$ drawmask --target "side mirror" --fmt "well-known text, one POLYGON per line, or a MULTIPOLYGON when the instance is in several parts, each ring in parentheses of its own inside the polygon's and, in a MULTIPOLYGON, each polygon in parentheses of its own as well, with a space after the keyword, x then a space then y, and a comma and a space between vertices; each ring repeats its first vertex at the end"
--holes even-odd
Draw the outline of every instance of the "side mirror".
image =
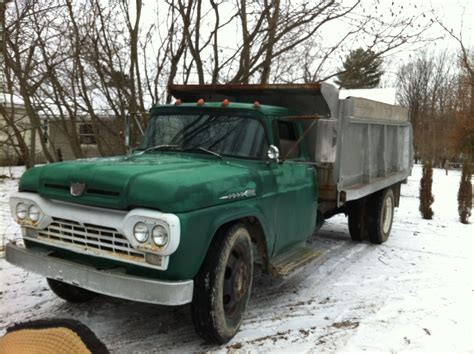
POLYGON ((267 151, 267 157, 272 161, 278 162, 279 156, 279 148, 274 145, 270 145, 267 151))

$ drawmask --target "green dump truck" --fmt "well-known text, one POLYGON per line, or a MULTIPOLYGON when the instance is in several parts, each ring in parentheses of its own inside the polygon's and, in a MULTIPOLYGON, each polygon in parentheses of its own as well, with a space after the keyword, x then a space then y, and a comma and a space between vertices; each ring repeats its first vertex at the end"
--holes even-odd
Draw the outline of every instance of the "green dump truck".
POLYGON ((319 254, 305 244, 323 220, 341 212, 348 215, 350 235, 354 241, 368 240, 374 243, 386 242, 390 232, 394 211, 400 196, 400 184, 410 174, 412 150, 411 127, 403 108, 358 98, 339 99, 338 90, 327 83, 295 85, 180 85, 168 87, 176 99, 175 104, 152 107, 142 145, 127 156, 88 159, 50 164, 30 169, 20 178, 19 191, 10 198, 12 215, 21 227, 24 246, 13 242, 6 245, 6 258, 9 262, 44 276, 55 294, 70 302, 86 302, 98 293, 143 302, 167 305, 191 304, 192 319, 198 334, 210 342, 224 343, 233 337, 240 327, 251 291, 254 261, 258 259, 264 271, 276 276, 284 275, 314 259, 319 254))

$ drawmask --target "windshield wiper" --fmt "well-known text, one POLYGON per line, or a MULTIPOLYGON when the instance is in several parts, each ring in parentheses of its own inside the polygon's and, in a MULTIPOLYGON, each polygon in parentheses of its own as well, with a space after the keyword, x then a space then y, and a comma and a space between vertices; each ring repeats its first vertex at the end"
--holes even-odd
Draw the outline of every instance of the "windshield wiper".
POLYGON ((195 147, 183 149, 180 149, 178 145, 172 144, 160 144, 162 145, 158 145, 147 148, 139 153, 138 155, 144 154, 150 151, 157 150, 166 150, 187 151, 193 151, 197 150, 202 151, 220 158, 220 160, 224 158, 219 154, 218 153, 203 147, 195 147))
POLYGON ((223 159, 222 155, 218 154, 218 153, 200 146, 198 147, 196 147, 184 149, 181 151, 192 151, 197 150, 202 151, 215 156, 221 159, 221 160, 223 159))
POLYGON ((164 150, 178 148, 178 145, 168 144, 160 144, 162 145, 158 145, 147 148, 138 154, 139 155, 144 154, 150 151, 163 149, 164 150))

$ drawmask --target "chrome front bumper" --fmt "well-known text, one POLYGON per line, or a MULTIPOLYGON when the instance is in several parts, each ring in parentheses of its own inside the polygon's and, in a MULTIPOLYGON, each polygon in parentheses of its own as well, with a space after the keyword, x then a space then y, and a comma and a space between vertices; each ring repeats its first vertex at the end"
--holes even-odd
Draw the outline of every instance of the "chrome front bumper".
POLYGON ((181 281, 163 281, 133 276, 122 273, 101 270, 49 256, 49 252, 28 249, 9 243, 6 246, 6 260, 10 263, 48 278, 54 279, 102 294, 135 301, 165 305, 180 305, 190 303, 193 295, 193 280, 181 281))

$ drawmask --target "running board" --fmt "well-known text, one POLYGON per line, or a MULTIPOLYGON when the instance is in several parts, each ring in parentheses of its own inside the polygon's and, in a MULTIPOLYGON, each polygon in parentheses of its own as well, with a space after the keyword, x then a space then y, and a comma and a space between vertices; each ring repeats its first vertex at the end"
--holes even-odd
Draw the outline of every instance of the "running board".
POLYGON ((295 270, 304 266, 308 264, 323 254, 322 252, 311 248, 304 244, 300 244, 293 247, 284 253, 277 256, 273 259, 269 261, 272 266, 272 275, 277 276, 283 277, 289 274, 295 270))

